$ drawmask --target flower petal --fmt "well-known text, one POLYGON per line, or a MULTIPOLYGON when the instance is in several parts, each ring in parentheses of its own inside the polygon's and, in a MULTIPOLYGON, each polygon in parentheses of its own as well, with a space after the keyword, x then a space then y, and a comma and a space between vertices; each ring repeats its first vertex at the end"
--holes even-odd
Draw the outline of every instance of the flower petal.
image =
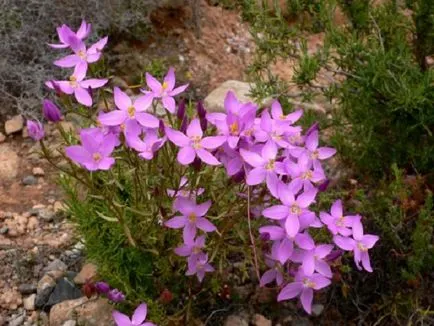
POLYGON ((197 149, 196 152, 197 156, 205 163, 211 165, 219 165, 221 164, 217 159, 216 157, 206 150, 204 149, 197 149))
POLYGON ((129 107, 133 106, 132 105, 132 102, 129 96, 118 87, 115 87, 114 90, 114 101, 116 105, 120 110, 127 111, 129 107))
POLYGON ((187 219, 183 216, 175 216, 164 223, 165 226, 176 229, 184 227, 186 225, 187 219))
POLYGON ((266 176, 266 171, 265 169, 261 167, 258 167, 248 172, 246 182, 249 185, 255 185, 259 184, 263 182, 266 176))
POLYGON ((303 286, 301 282, 294 282, 286 285, 280 292, 278 296, 277 301, 281 301, 291 299, 297 296, 302 292, 303 286))
POLYGON ((205 218, 197 218, 196 223, 197 228, 198 228, 205 232, 213 232, 217 229, 216 228, 210 221, 205 218))
POLYGON ((174 98, 170 96, 164 96, 162 99, 162 103, 165 108, 171 113, 174 114, 176 109, 176 104, 174 98))
POLYGON ((115 311, 112 312, 112 316, 118 326, 131 326, 131 322, 128 316, 119 312, 115 310, 115 311))
POLYGON ((272 206, 263 210, 262 213, 265 217, 276 220, 280 220, 285 218, 288 216, 289 210, 287 206, 281 205, 274 205, 276 206, 272 206))
POLYGON ((203 134, 203 132, 200 125, 200 120, 197 118, 196 118, 192 120, 188 126, 186 132, 187 136, 191 138, 194 137, 202 138, 203 134))
POLYGON ((313 290, 310 288, 304 288, 302 292, 300 298, 300 300, 305 311, 309 314, 311 314, 312 303, 313 299, 313 290))
POLYGON ((76 66, 77 64, 81 62, 81 58, 74 54, 73 55, 69 55, 62 58, 54 61, 54 65, 64 68, 68 68, 76 66))
POLYGON ((177 158, 178 162, 182 164, 183 165, 187 165, 193 162, 195 157, 196 157, 196 153, 192 147, 188 146, 181 148, 179 152, 178 153, 177 158))
POLYGON ((133 325, 137 325, 145 321, 147 314, 147 305, 144 303, 142 303, 136 308, 133 314, 131 321, 133 325))
POLYGON ((79 87, 74 89, 74 95, 77 101, 82 105, 90 107, 92 104, 92 98, 87 90, 83 88, 79 87))

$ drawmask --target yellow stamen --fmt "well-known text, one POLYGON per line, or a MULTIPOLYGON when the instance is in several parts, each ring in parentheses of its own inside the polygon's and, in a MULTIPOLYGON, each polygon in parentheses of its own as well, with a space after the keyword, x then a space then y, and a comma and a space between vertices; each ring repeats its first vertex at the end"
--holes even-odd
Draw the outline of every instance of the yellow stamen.
POLYGON ((168 87, 169 86, 167 82, 163 82, 162 87, 163 90, 166 90, 168 87))
POLYGON ((358 242, 357 245, 358 249, 363 252, 367 252, 368 250, 369 249, 365 247, 362 243, 358 242))
POLYGON ((128 107, 127 111, 130 118, 133 118, 135 115, 135 110, 134 106, 129 106, 131 107, 128 107))
POLYGON ((303 175, 302 178, 306 180, 310 180, 312 177, 312 171, 308 170, 310 171, 306 171, 303 175))
POLYGON ((69 78, 69 82, 70 86, 74 88, 77 87, 78 83, 77 85, 77 80, 75 76, 70 76, 69 78))
POLYGON ((195 223, 197 219, 197 217, 195 213, 191 213, 188 217, 188 218, 191 223, 195 223))
POLYGON ((285 120, 286 118, 286 116, 284 115, 282 115, 278 118, 281 120, 285 120))
POLYGON ((102 157, 100 153, 94 153, 92 156, 94 161, 98 162, 100 161, 102 157))
POLYGON ((266 167, 265 165, 266 170, 270 170, 270 171, 274 170, 275 166, 275 161, 276 160, 272 159, 266 164, 266 167))
POLYGON ((235 122, 229 126, 230 133, 233 135, 238 135, 239 131, 239 127, 237 122, 235 122))
POLYGON ((296 215, 300 215, 301 213, 301 208, 295 204, 293 205, 292 205, 290 209, 291 213, 291 214, 296 215))
POLYGON ((318 159, 319 155, 318 151, 316 150, 311 154, 311 158, 315 160, 318 159))
POLYGON ((202 148, 202 147, 200 143, 201 139, 201 137, 197 136, 193 136, 192 138, 191 136, 191 140, 193 141, 192 147, 195 149, 199 149, 202 148))
POLYGON ((303 282, 305 286, 310 288, 314 288, 316 285, 315 283, 308 279, 304 279, 304 281, 303 282))

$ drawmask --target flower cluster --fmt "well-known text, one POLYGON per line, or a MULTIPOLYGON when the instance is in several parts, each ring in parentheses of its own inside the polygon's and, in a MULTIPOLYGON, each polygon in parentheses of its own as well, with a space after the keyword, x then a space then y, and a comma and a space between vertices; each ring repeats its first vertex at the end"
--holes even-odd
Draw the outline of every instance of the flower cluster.
MULTIPOLYGON (((123 148, 150 162, 160 155, 178 160, 183 172, 177 189, 163 189, 172 204, 174 214, 169 218, 163 217, 165 227, 182 230, 183 243, 174 250, 177 255, 187 258, 186 275, 196 275, 201 283, 207 272, 213 272, 206 250, 206 234, 213 232, 221 236, 216 226, 207 215, 213 203, 200 199, 207 195, 204 189, 191 184, 185 175, 201 166, 213 169, 222 165, 229 177, 240 182, 245 186, 241 196, 250 199, 261 198, 259 206, 253 206, 247 214, 250 222, 250 213, 268 222, 258 229, 261 239, 270 241, 264 260, 269 269, 260 278, 261 287, 274 282, 282 289, 277 297, 279 301, 300 297, 303 308, 310 314, 314 291, 325 288, 331 283, 332 273, 330 263, 336 255, 335 245, 343 251, 352 251, 357 268, 372 271, 368 253, 378 240, 378 236, 364 234, 360 216, 344 215, 342 204, 339 199, 332 205, 330 213, 322 212, 317 216, 313 209, 318 193, 325 190, 328 182, 322 163, 336 153, 334 148, 320 146, 318 124, 314 125, 305 132, 295 124, 303 115, 302 109, 285 115, 279 101, 274 101, 270 108, 263 109, 252 103, 241 103, 233 92, 228 92, 224 101, 225 112, 207 113, 200 101, 197 106, 197 116, 188 118, 185 101, 176 102, 174 97, 185 91, 188 85, 176 86, 175 70, 171 67, 161 82, 146 72, 146 87, 134 98, 118 87, 113 88, 114 109, 98 112, 92 127, 80 130, 80 144, 67 146, 65 152, 68 159, 89 171, 107 171, 117 164, 117 154, 123 148), (334 243, 316 243, 314 229, 327 228, 334 243), (156 115, 157 104, 166 109, 164 118, 156 115)), ((87 78, 89 65, 100 60, 107 36, 87 48, 83 40, 89 35, 90 25, 84 22, 76 33, 65 25, 58 28, 60 44, 50 45, 55 48, 70 48, 73 53, 54 62, 56 66, 75 69, 68 81, 49 81, 45 84, 59 93, 74 96, 78 103, 87 107, 92 107, 94 90, 106 85, 107 79, 87 78)), ((146 305, 140 305, 131 319, 119 313, 113 314, 118 325, 152 325, 144 322, 146 315, 146 305)), ((53 102, 45 100, 43 112, 46 119, 55 122, 62 120, 62 114, 53 102)), ((43 137, 43 127, 40 123, 28 121, 29 134, 38 141, 43 137)))

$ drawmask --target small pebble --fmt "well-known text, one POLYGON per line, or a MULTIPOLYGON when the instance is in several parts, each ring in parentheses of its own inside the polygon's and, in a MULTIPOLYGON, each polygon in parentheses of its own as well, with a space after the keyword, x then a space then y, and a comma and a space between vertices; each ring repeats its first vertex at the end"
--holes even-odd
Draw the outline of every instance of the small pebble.
POLYGON ((39 167, 36 167, 32 169, 32 172, 34 176, 44 176, 45 174, 44 170, 43 169, 39 167))
POLYGON ((27 175, 29 176, 25 176, 22 180, 23 185, 34 185, 38 183, 38 180, 32 175, 27 175))

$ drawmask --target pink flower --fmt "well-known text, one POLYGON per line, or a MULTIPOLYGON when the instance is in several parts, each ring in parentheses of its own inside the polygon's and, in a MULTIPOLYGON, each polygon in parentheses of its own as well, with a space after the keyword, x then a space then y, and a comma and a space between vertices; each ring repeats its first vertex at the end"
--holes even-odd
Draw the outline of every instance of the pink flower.
POLYGON ((37 121, 27 120, 26 125, 28 132, 29 135, 33 140, 38 141, 45 137, 45 133, 44 128, 41 122, 37 121))
POLYGON ((287 284, 280 292, 278 296, 278 301, 282 301, 294 298, 300 295, 300 300, 304 309, 307 313, 311 314, 311 310, 313 298, 313 290, 319 290, 331 284, 331 280, 321 275, 322 274, 315 273, 311 275, 305 275, 302 270, 298 270, 300 271, 296 274, 294 282, 287 284))
POLYGON ((88 63, 93 63, 99 60, 101 56, 102 52, 101 52, 107 43, 109 37, 105 37, 100 40, 87 49, 85 44, 79 38, 74 38, 70 45, 71 48, 75 53, 54 61, 54 65, 65 68, 75 67, 80 64, 84 70, 87 71, 88 63))
POLYGON ((291 113, 287 115, 284 115, 282 108, 280 103, 277 100, 272 103, 271 108, 271 114, 273 119, 279 123, 279 122, 286 125, 291 125, 300 119, 303 114, 303 110, 301 109, 298 110, 291 113))
POLYGON ((327 226, 330 232, 334 235, 340 234, 344 236, 350 236, 352 233, 351 227, 356 221, 360 221, 361 217, 357 215, 353 216, 344 216, 343 211, 342 204, 342 200, 336 200, 333 204, 331 208, 331 214, 324 212, 320 212, 320 218, 323 223, 327 226))
POLYGON ((247 172, 247 178, 246 183, 249 185, 256 185, 261 183, 265 180, 269 190, 273 196, 277 196, 278 179, 277 174, 286 174, 283 163, 276 161, 278 150, 274 142, 268 141, 262 148, 260 155, 252 151, 248 151, 240 148, 240 153, 245 162, 246 162, 254 168, 247 172))
POLYGON ((367 234, 363 235, 363 227, 361 222, 362 221, 358 220, 353 223, 352 229, 353 231, 353 239, 351 238, 340 236, 338 235, 334 236, 334 241, 337 246, 344 250, 350 251, 354 251, 354 260, 356 265, 359 270, 361 270, 360 261, 364 269, 369 272, 372 272, 372 269, 369 256, 368 250, 372 248, 379 239, 379 237, 375 235, 367 234))
POLYGON ((155 98, 161 98, 163 106, 171 113, 175 113, 176 104, 173 97, 183 92, 188 86, 188 84, 175 88, 175 81, 176 83, 174 68, 170 68, 166 76, 165 76, 162 84, 151 75, 148 73, 146 73, 146 79, 147 85, 152 91, 145 90, 141 90, 151 102, 155 98))
POLYGON ((288 158, 285 162, 285 168, 288 173, 292 179, 289 186, 293 191, 294 193, 298 193, 302 188, 306 191, 314 187, 313 183, 318 183, 326 179, 325 174, 322 168, 320 163, 318 161, 314 161, 312 166, 307 157, 302 155, 298 160, 297 164, 288 158))
POLYGON ((113 151, 116 143, 116 136, 112 134, 104 135, 99 128, 92 128, 88 129, 83 129, 80 133, 80 138, 83 145, 76 145, 65 147, 66 156, 75 162, 83 166, 90 171, 103 170, 109 170, 115 162, 114 158, 110 157, 113 151))
POLYGON ((145 112, 150 106, 151 102, 144 96, 137 98, 133 103, 129 96, 119 88, 115 86, 114 91, 114 98, 115 104, 118 109, 99 116, 99 122, 104 125, 109 126, 123 126, 127 127, 126 123, 129 121, 134 120, 138 122, 141 126, 149 128, 159 128, 159 119, 149 113, 145 112))
POLYGON ((200 188, 190 191, 186 189, 184 189, 188 187, 188 180, 186 177, 182 177, 178 188, 177 190, 171 189, 167 189, 167 194, 171 197, 182 197, 191 198, 193 199, 197 197, 195 196, 199 196, 204 193, 205 189, 204 188, 200 188))
POLYGON ((55 89, 59 88, 63 93, 68 94, 73 94, 78 102, 83 105, 90 107, 92 104, 92 98, 89 92, 89 88, 94 89, 104 86, 108 81, 107 79, 90 79, 84 80, 86 73, 86 68, 82 65, 77 65, 74 70, 73 75, 69 79, 69 81, 49 81, 44 84, 51 89, 55 89))
POLYGON ((70 27, 64 24, 61 26, 56 28, 59 39, 61 43, 59 44, 47 44, 53 48, 60 49, 70 47, 73 42, 75 42, 75 38, 81 40, 86 38, 90 34, 91 28, 91 24, 86 23, 83 19, 79 28, 75 34, 70 27))
POLYGON ((301 267, 305 275, 312 275, 315 271, 331 279, 332 275, 330 266, 324 259, 328 256, 333 248, 333 245, 318 245, 309 250, 305 250, 307 249, 297 251, 291 258, 292 261, 302 263, 301 267))
POLYGON ((317 192, 315 188, 301 194, 295 198, 293 192, 286 187, 281 187, 279 190, 279 197, 283 205, 275 205, 265 209, 262 214, 269 219, 280 220, 285 219, 285 228, 289 236, 293 237, 300 231, 300 219, 309 218, 311 221, 313 213, 308 210, 309 205, 314 202, 317 192))
POLYGON ((126 315, 115 310, 112 314, 113 318, 116 323, 117 326, 154 326, 156 325, 150 322, 145 322, 147 314, 147 306, 145 303, 141 303, 135 310, 131 318, 131 319, 126 315))
POLYGON ((183 228, 183 236, 184 242, 190 241, 194 238, 196 234, 197 228, 205 232, 212 232, 216 230, 216 228, 208 219, 204 218, 211 205, 211 201, 206 202, 198 205, 193 201, 189 199, 182 197, 178 197, 174 203, 174 209, 183 215, 176 216, 165 222, 165 224, 167 227, 176 229, 183 228))
POLYGON ((194 239, 193 238, 185 239, 186 240, 184 244, 178 247, 174 250, 176 254, 183 257, 187 257, 196 256, 202 253, 202 249, 204 248, 205 244, 205 234, 194 239))
POLYGON ((208 255, 203 253, 193 259, 189 259, 188 264, 188 269, 186 273, 186 275, 190 276, 192 275, 196 275, 200 283, 201 282, 202 282, 206 272, 213 272, 214 268, 208 263, 208 255))
POLYGON ((186 135, 181 132, 168 127, 165 129, 168 139, 177 146, 181 148, 177 156, 177 161, 183 165, 188 165, 192 163, 197 155, 203 162, 204 162, 210 165, 219 165, 220 163, 214 155, 207 151, 207 149, 214 149, 224 144, 225 138, 220 136, 208 137, 203 138, 203 132, 200 126, 200 122, 197 118, 192 120, 187 129, 186 135))
MULTIPOLYGON (((316 129, 306 136, 305 143, 305 148, 298 153, 296 157, 303 154, 308 156, 309 160, 314 161, 327 159, 331 157, 336 153, 336 149, 329 147, 318 147, 319 143, 319 133, 316 129)), ((296 152, 293 150, 292 154, 296 152)))

